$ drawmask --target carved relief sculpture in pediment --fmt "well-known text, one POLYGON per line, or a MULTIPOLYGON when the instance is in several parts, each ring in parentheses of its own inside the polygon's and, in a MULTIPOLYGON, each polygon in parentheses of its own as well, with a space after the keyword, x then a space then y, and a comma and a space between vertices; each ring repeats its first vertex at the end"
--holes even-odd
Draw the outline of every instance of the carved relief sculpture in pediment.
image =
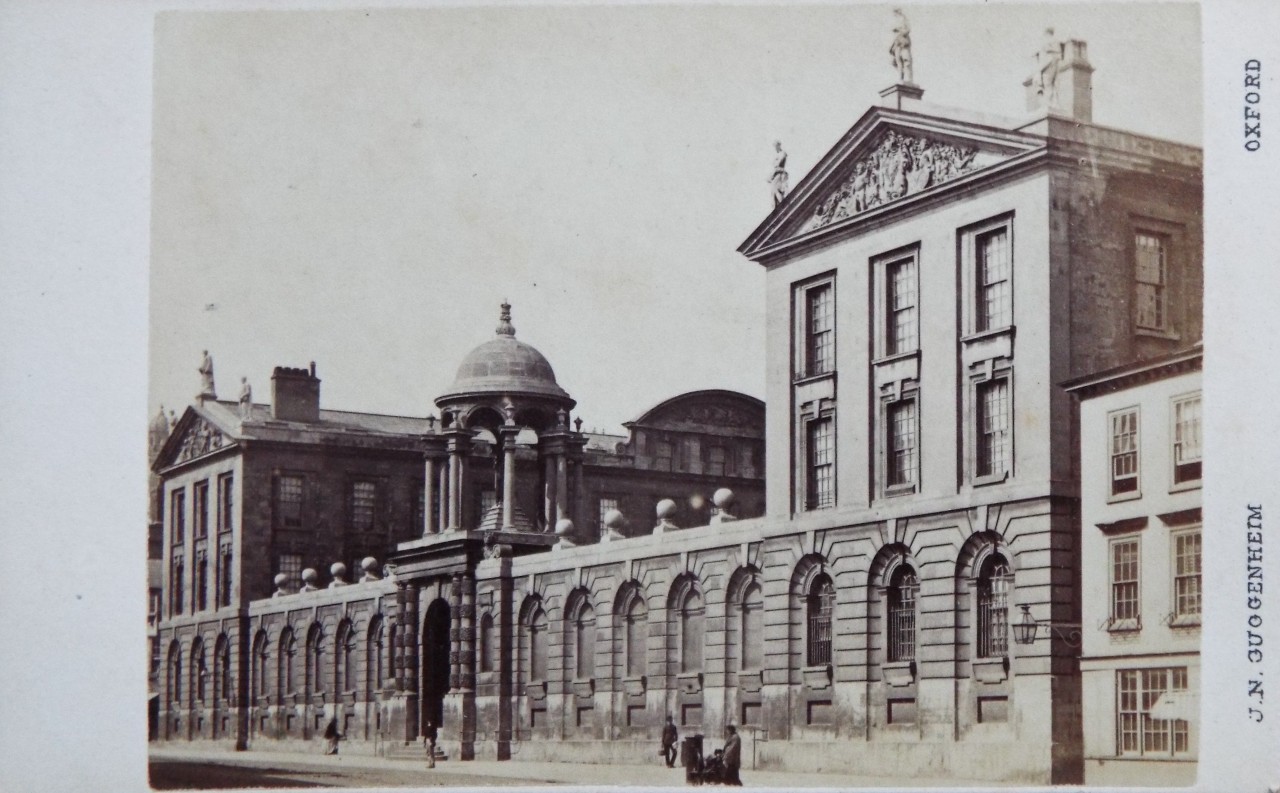
POLYGON ((870 152, 855 162, 850 175, 831 192, 827 199, 817 206, 813 216, 801 230, 810 231, 965 174, 981 166, 978 149, 904 134, 890 129, 870 152))
POLYGON ((222 448, 226 442, 225 436, 205 420, 198 417, 188 429, 184 437, 177 456, 177 461, 181 462, 199 457, 222 448))

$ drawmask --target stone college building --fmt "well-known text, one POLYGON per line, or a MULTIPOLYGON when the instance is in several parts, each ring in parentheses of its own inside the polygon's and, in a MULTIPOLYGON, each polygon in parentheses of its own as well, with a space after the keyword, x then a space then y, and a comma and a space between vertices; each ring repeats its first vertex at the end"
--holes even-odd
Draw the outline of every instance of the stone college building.
POLYGON ((1026 91, 1028 115, 1014 120, 929 105, 911 78, 909 42, 894 44, 900 76, 789 192, 781 145, 774 178, 776 206, 738 248, 749 266, 766 268, 766 405, 723 391, 679 396, 598 453, 570 418, 575 406, 542 355, 517 339, 505 312, 495 337, 464 357, 455 385, 436 399, 440 420, 320 411, 315 370, 277 369, 271 406, 200 399, 179 422, 158 457, 164 529, 164 616, 159 625, 159 739, 219 741, 236 748, 314 747, 331 717, 340 720, 351 751, 418 752, 429 724, 448 758, 653 763, 664 718, 718 742, 726 724, 738 725, 746 754, 762 767, 1036 783, 1082 782, 1086 763, 1080 642, 1060 626, 1097 630, 1082 614, 1081 489, 1103 478, 1081 475, 1079 419, 1065 381, 1167 355, 1201 338, 1202 163, 1199 149, 1092 124, 1090 63, 1084 41, 1047 41, 1038 74, 991 90, 1026 91))

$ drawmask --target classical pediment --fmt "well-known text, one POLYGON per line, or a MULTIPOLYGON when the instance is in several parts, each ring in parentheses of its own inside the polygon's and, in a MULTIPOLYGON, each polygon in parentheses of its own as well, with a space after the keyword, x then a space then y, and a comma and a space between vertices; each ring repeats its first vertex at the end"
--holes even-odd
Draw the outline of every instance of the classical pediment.
POLYGON ((232 445, 236 441, 229 434, 192 408, 188 408, 187 412, 181 418, 158 455, 159 468, 180 464, 212 454, 232 445))
POLYGON ((799 234, 808 232, 946 182, 1004 159, 1000 155, 963 142, 951 142, 921 134, 910 134, 889 129, 848 163, 843 178, 836 180, 798 229, 799 234))
POLYGON ((869 111, 813 169, 738 249, 749 257, 794 239, 804 238, 862 216, 891 212, 895 206, 911 203, 925 194, 942 192, 950 185, 995 168, 1033 149, 1043 149, 1043 141, 1031 135, 946 119, 938 119, 877 108, 869 111))

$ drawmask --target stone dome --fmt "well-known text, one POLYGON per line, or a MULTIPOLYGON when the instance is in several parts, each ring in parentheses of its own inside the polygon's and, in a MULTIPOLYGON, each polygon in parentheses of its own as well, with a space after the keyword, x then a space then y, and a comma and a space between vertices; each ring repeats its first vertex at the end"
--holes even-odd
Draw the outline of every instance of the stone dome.
POLYGON ((548 397, 573 404, 568 393, 557 384, 554 372, 548 360, 535 347, 515 339, 515 330, 510 321, 510 304, 503 303, 500 321, 496 330, 496 337, 477 346, 464 358, 457 371, 454 383, 436 400, 437 404, 452 398, 493 394, 528 395, 548 397))

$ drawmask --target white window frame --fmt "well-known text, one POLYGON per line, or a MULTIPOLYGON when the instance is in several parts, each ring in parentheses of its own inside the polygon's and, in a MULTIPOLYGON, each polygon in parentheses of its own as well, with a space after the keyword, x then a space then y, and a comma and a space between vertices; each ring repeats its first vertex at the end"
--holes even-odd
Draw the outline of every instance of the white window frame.
POLYGON ((1113 632, 1142 630, 1142 546, 1141 537, 1137 535, 1126 535, 1112 538, 1108 542, 1107 550, 1108 588, 1108 630, 1113 632), (1135 574, 1133 578, 1116 580, 1117 547, 1132 544, 1134 548, 1134 558, 1135 574), (1133 615, 1121 617, 1118 613, 1119 600, 1115 597, 1119 585, 1131 585, 1134 591, 1133 606, 1133 615))
POLYGON ((1137 404, 1108 412, 1106 425, 1107 477, 1106 489, 1108 503, 1142 498, 1142 424, 1141 409, 1137 404), (1134 470, 1131 476, 1126 476, 1121 479, 1133 479, 1133 489, 1117 491, 1116 486, 1120 480, 1116 476, 1116 461, 1119 455, 1116 450, 1116 420, 1128 414, 1133 414, 1133 448, 1121 454, 1133 454, 1134 470))
POLYGON ((830 272, 811 279, 793 284, 793 331, 795 335, 793 371, 795 380, 832 376, 837 371, 837 300, 835 272, 830 272), (815 332, 813 328, 813 297, 825 290, 828 296, 828 326, 823 330, 815 332), (829 342, 826 347, 829 355, 822 357, 826 362, 826 368, 816 365, 814 358, 816 333, 828 334, 829 342))
POLYGON ((1197 412, 1194 423, 1197 440, 1197 456, 1192 460, 1188 460, 1187 464, 1203 465, 1203 407, 1201 391, 1185 394, 1171 398, 1169 411, 1170 419, 1170 475, 1171 491, 1196 489, 1202 486, 1202 470, 1198 470, 1196 476, 1178 481, 1181 425, 1178 419, 1180 407, 1194 402, 1197 406, 1197 412))
POLYGON ((1174 627, 1193 626, 1201 624, 1203 609, 1204 588, 1203 567, 1203 538, 1202 525, 1171 531, 1169 548, 1170 558, 1170 625, 1174 627), (1196 569, 1194 573, 1179 573, 1179 563, 1178 546, 1180 539, 1193 537, 1197 539, 1196 569), (1181 611, 1178 582, 1182 579, 1194 579, 1195 585, 1196 611, 1181 611))

